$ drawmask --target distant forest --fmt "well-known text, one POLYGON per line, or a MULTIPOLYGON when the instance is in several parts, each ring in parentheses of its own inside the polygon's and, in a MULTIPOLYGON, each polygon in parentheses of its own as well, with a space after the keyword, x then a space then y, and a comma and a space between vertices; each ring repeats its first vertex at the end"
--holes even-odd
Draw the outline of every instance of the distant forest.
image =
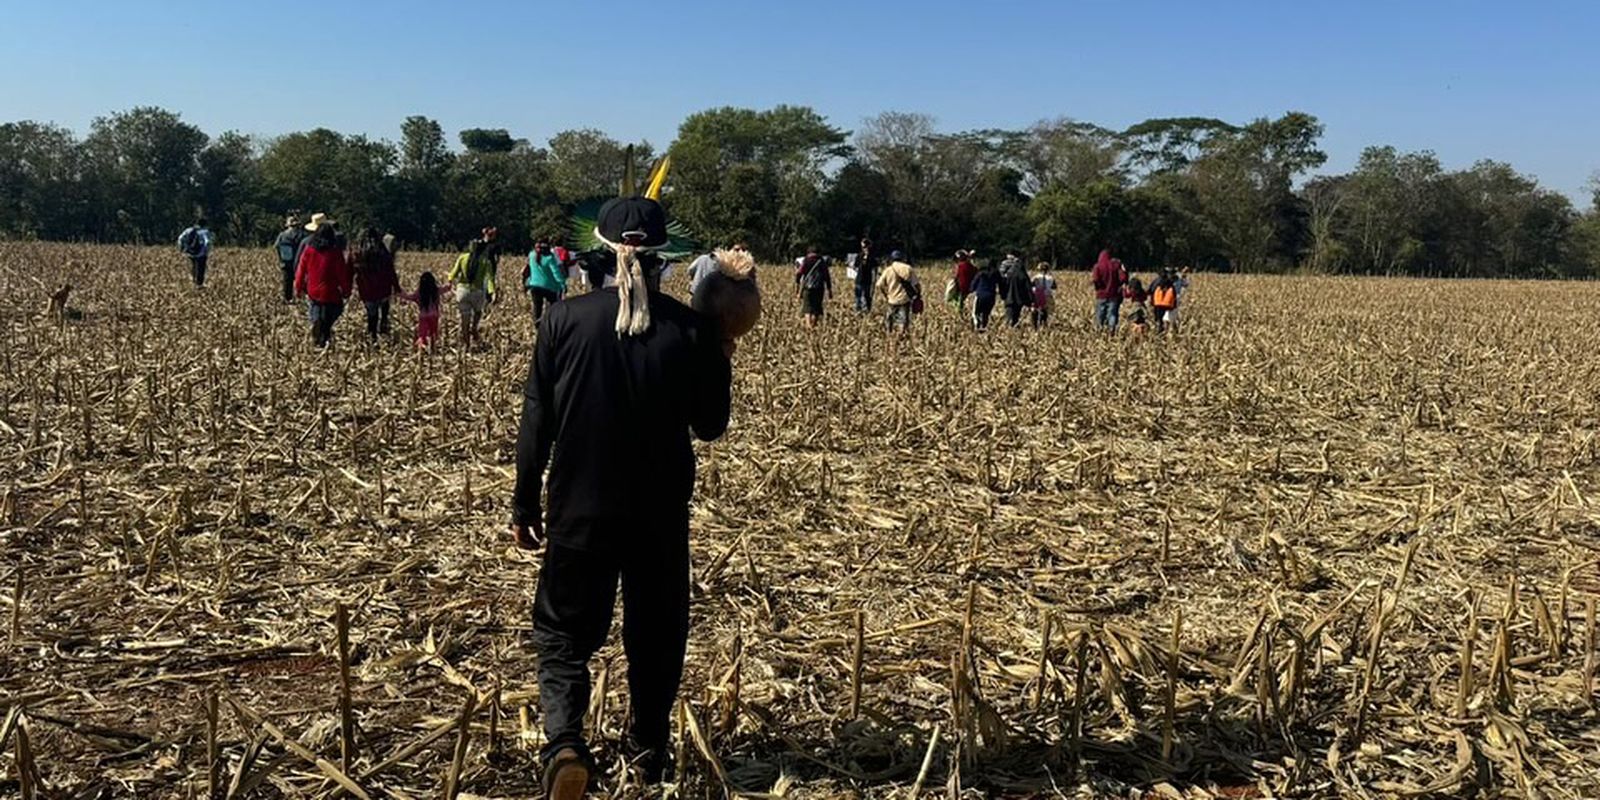
MULTIPOLYGON (((725 107, 694 113, 679 125, 664 204, 707 245, 744 240, 765 260, 792 256, 811 246, 842 255, 862 234, 924 260, 946 259, 959 247, 990 256, 1010 247, 1065 267, 1087 265, 1104 246, 1135 267, 1188 264, 1207 269, 1460 276, 1600 277, 1600 210, 1584 210, 1505 163, 1484 160, 1461 171, 1445 171, 1435 154, 1369 146, 1349 174, 1306 178, 1328 158, 1318 145, 1324 128, 1315 116, 1297 112, 1238 124, 1207 118, 1152 119, 1120 131, 1068 119, 1042 121, 1027 129, 939 133, 928 115, 887 111, 848 132, 807 107, 781 106, 766 110, 725 107)), ((0 238, 168 243, 197 215, 204 214, 223 243, 264 246, 281 227, 287 212, 328 211, 347 230, 371 224, 416 247, 457 247, 485 225, 496 225, 512 247, 526 245, 535 236, 565 236, 571 211, 585 200, 616 194, 629 146, 593 129, 565 130, 539 146, 501 129, 460 130, 454 146, 436 120, 407 117, 398 143, 320 129, 263 139, 229 131, 213 137, 168 110, 143 106, 97 119, 83 138, 61 127, 28 121, 0 124, 0 238)), ((631 148, 641 176, 661 153, 646 141, 631 148)))

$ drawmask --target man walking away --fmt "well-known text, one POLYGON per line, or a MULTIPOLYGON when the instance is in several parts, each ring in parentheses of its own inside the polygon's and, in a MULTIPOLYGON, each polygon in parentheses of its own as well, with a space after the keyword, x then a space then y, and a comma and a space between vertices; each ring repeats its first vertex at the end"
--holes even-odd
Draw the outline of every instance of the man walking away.
POLYGON ((876 285, 890 307, 887 317, 887 328, 892 332, 898 328, 909 333, 915 309, 914 305, 921 299, 921 288, 917 276, 900 251, 893 251, 890 256, 890 263, 880 275, 876 285))
POLYGON ((178 239, 178 249, 190 260, 193 283, 196 289, 204 289, 208 258, 212 243, 212 234, 207 227, 207 220, 202 216, 196 220, 194 224, 183 231, 178 239))
POLYGON ((286 220, 286 227, 275 239, 275 251, 280 264, 282 276, 282 295, 285 303, 294 302, 294 278, 300 249, 307 233, 301 226, 300 218, 296 215, 290 215, 286 220))
POLYGON ((872 309, 874 288, 879 261, 872 248, 872 244, 868 238, 862 238, 858 251, 848 256, 848 266, 855 271, 854 283, 856 310, 863 314, 870 314, 872 309))
POLYGON ((1098 260, 1091 272, 1091 281, 1096 295, 1095 322, 1098 329, 1114 333, 1117 329, 1123 292, 1123 287, 1127 280, 1126 273, 1111 257, 1109 250, 1102 250, 1098 260))
POLYGON ((512 534, 519 547, 535 548, 549 535, 536 590, 533 639, 538 652, 538 678, 547 742, 542 753, 546 797, 565 800, 581 797, 594 767, 584 737, 584 718, 591 696, 589 660, 606 639, 620 579, 631 715, 628 743, 646 783, 659 782, 669 766, 671 714, 682 673, 689 622, 689 505, 696 468, 691 436, 710 441, 724 434, 730 415, 731 367, 717 325, 659 290, 659 260, 649 250, 667 243, 666 218, 659 204, 641 196, 610 200, 599 212, 597 233, 615 253, 607 267, 598 255, 583 259, 602 279, 609 270, 616 285, 572 298, 549 308, 541 324, 525 390, 518 443, 512 534), (541 492, 548 485, 548 507, 541 512, 541 492))
POLYGON ((798 264, 795 278, 797 293, 802 301, 807 328, 815 328, 824 315, 825 298, 831 298, 833 294, 831 275, 828 259, 820 254, 814 249, 810 249, 807 254, 798 264))

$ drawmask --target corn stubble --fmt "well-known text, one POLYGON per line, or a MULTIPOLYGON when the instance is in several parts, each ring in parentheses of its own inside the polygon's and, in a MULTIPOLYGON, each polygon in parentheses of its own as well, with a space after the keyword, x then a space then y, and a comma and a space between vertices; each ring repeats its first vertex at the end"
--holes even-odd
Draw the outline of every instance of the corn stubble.
MULTIPOLYGON (((890 338, 837 303, 821 331, 801 329, 781 269, 767 274, 767 311, 736 356, 735 423, 725 441, 703 447, 694 515, 695 624, 679 710, 677 796, 983 795, 1594 796, 1600 793, 1594 682, 1600 350, 1594 285, 1202 276, 1191 293, 1181 338, 1133 343, 1089 332, 1085 282, 1067 272, 1051 330, 969 334, 945 305, 931 306, 909 338, 890 338)), ((503 535, 531 326, 523 298, 510 296, 488 317, 484 352, 416 354, 407 347, 414 311, 397 309, 397 340, 369 351, 353 304, 328 355, 311 351, 301 309, 275 302, 276 268, 267 252, 221 251, 204 294, 188 290, 181 259, 165 249, 14 244, 0 246, 5 336, 0 344, 0 524, 9 633, 0 662, 0 794, 157 797, 532 796, 541 733, 527 632, 537 562, 503 535), (70 314, 49 313, 49 288, 74 284, 70 314)), ((592 729, 610 765, 629 712, 619 642, 600 653, 592 729)), ((403 255, 405 283, 449 256, 403 255)), ((618 797, 648 792, 614 769, 605 788, 618 797)))

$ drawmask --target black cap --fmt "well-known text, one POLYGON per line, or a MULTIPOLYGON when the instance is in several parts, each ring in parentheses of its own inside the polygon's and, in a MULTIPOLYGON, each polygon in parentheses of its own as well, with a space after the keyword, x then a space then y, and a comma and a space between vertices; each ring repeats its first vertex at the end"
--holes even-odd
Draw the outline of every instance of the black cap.
POLYGON ((599 235, 609 242, 620 244, 629 239, 637 246, 656 247, 666 244, 669 240, 665 213, 660 204, 641 195, 609 200, 599 210, 597 224, 599 235))

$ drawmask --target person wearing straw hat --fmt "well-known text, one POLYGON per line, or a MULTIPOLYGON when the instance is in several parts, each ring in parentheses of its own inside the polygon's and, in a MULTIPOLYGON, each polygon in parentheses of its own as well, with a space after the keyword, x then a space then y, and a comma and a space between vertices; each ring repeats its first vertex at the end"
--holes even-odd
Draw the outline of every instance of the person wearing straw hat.
POLYGON ((302 228, 298 214, 292 214, 287 217, 284 230, 275 238, 275 252, 280 262, 282 282, 282 295, 285 303, 294 302, 294 280, 298 257, 303 243, 307 235, 306 229, 302 228))
POLYGON ((306 241, 298 261, 295 282, 296 294, 308 298, 308 316, 311 326, 313 343, 321 350, 331 345, 334 325, 343 312, 345 303, 351 293, 353 277, 332 221, 320 214, 312 219, 316 227, 306 241))
POLYGON ((731 402, 731 364, 717 323, 659 290, 661 261, 651 250, 668 242, 665 213, 653 199, 631 196, 608 201, 599 212, 595 234, 605 248, 585 254, 584 263, 598 289, 548 307, 539 327, 521 414, 511 533, 518 547, 544 550, 533 610, 533 635, 547 742, 541 754, 547 798, 580 798, 595 768, 584 737, 584 719, 591 695, 589 661, 608 636, 620 580, 631 714, 628 741, 634 764, 646 782, 660 781, 669 766, 670 718, 682 674, 689 623, 689 503, 694 484, 695 458, 691 436, 710 442, 727 429, 731 402), (541 508, 541 490, 547 490, 548 504, 541 508))

